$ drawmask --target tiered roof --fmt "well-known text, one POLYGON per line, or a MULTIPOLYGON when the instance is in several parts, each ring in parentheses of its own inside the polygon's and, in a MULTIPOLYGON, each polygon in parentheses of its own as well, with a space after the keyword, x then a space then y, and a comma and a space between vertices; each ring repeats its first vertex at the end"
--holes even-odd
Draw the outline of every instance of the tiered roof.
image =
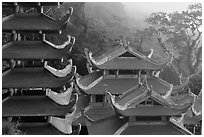
MULTIPOLYGON (((54 48, 57 46, 51 43, 46 40, 42 40, 44 41, 14 41, 7 43, 4 45, 3 46, 2 58, 5 59, 45 59, 49 60, 54 59, 61 59, 64 55, 69 54, 70 54, 72 47, 75 44, 71 42, 68 41, 64 43, 67 45, 63 48, 61 49, 54 48), (69 44, 66 44, 67 43, 69 44)), ((61 45, 58 46, 60 47, 64 46, 63 44, 61 45)))
POLYGON ((61 86, 69 82, 73 79, 73 75, 75 74, 77 68, 73 67, 71 73, 66 76, 67 77, 62 78, 58 78, 56 77, 44 68, 15 68, 11 70, 9 70, 3 73, 2 83, 2 87, 5 88, 56 88, 61 86))
POLYGON ((142 70, 140 69, 149 70, 155 70, 163 68, 171 59, 172 55, 170 54, 168 54, 166 59, 161 62, 158 62, 140 53, 136 50, 133 48, 128 46, 124 47, 125 46, 120 46, 115 50, 111 52, 108 52, 104 54, 101 56, 93 58, 91 52, 84 52, 87 54, 87 58, 96 68, 103 69, 109 69, 130 70, 132 69, 137 70, 142 70))
MULTIPOLYGON (((2 107, 3 117, 15 117, 13 116, 24 117, 30 116, 33 117, 46 116, 50 118, 47 123, 23 123, 20 129, 25 129, 27 134, 69 134, 73 132, 72 127, 73 115, 75 115, 76 109, 76 104, 78 100, 78 95, 72 95, 73 89, 65 93, 71 99, 66 99, 63 103, 58 100, 65 97, 63 93, 55 94, 52 88, 66 87, 64 86, 73 81, 73 77, 76 72, 76 67, 72 65, 71 61, 63 70, 59 70, 49 66, 45 62, 45 67, 21 68, 17 68, 15 67, 3 73, 2 84, 2 88, 14 88, 14 93, 18 88, 23 89, 41 89, 41 91, 45 93, 45 89, 49 88, 49 91, 46 90, 46 95, 35 96, 29 95, 15 96, 11 96, 4 99, 2 107), (59 73, 64 75, 57 76, 58 72, 59 73), (65 130, 62 129, 64 126, 65 130)), ((70 8, 65 16, 59 21, 52 18, 43 13, 43 6, 55 6, 60 4, 56 2, 52 3, 42 2, 7 2, 2 5, 8 7, 16 8, 15 13, 7 17, 3 18, 2 28, 3 32, 10 32, 16 35, 16 33, 27 32, 38 33, 43 36, 41 41, 13 41, 3 45, 3 59, 26 60, 36 60, 40 61, 51 60, 64 60, 63 56, 70 53, 75 41, 75 37, 68 36, 68 40, 62 45, 56 45, 51 43, 45 39, 45 33, 60 33, 66 27, 74 8, 70 8), (18 7, 36 7, 40 13, 17 13, 18 7)))
POLYGON ((2 30, 5 32, 12 32, 13 30, 18 31, 24 31, 33 32, 33 31, 37 32, 41 31, 44 33, 58 33, 65 28, 72 14, 73 10, 71 7, 70 9, 67 14, 67 15, 64 16, 62 20, 58 21, 48 16, 43 13, 16 13, 11 15, 4 18, 3 17, 2 30))
POLYGON ((18 128, 22 131, 26 131, 26 134, 29 135, 65 135, 65 134, 58 130, 52 125, 49 123, 21 123, 21 126, 18 128))
MULTIPOLYGON (((72 109, 76 102, 74 101, 70 102, 68 105, 58 105, 53 102, 49 97, 45 96, 12 96, 14 97, 10 97, 3 101, 2 112, 2 116, 10 116, 8 117, 15 116, 64 116, 68 113, 70 113, 73 111, 72 109)), ((74 100, 75 96, 71 97, 74 98, 71 100, 74 100)))
POLYGON ((188 130, 180 129, 181 128, 175 125, 170 122, 158 122, 153 124, 149 123, 145 123, 139 122, 137 123, 132 123, 134 124, 128 123, 127 123, 125 128, 122 131, 118 132, 119 134, 124 135, 187 135, 191 135, 191 134, 188 130))
MULTIPOLYGON (((96 71, 83 77, 76 75, 76 81, 80 89, 87 94, 105 94, 105 89, 103 88, 104 84, 107 85, 107 90, 111 92, 113 94, 122 94, 122 93, 127 91, 136 86, 139 84, 139 78, 136 76, 128 77, 122 76, 118 76, 117 78, 113 76, 103 76, 103 72, 102 70, 100 71, 96 71)), ((152 85, 152 89, 156 92, 160 94, 166 94, 166 92, 170 90, 170 84, 166 82, 161 79, 154 76, 147 78, 147 83, 150 88, 152 85)), ((186 84, 187 82, 184 83, 180 85, 176 86, 173 87, 172 95, 173 93, 177 93, 177 90, 179 90, 183 88, 186 84)))
POLYGON ((112 104, 117 113, 121 114, 125 116, 166 116, 179 115, 187 111, 188 108, 193 104, 194 96, 190 94, 186 95, 181 98, 172 97, 170 94, 167 97, 168 92, 166 95, 162 96, 157 93, 153 91, 145 90, 144 88, 140 87, 135 87, 115 99, 115 97, 109 93, 107 94, 110 96, 112 104), (154 104, 149 104, 145 105, 145 104, 140 105, 141 103, 145 101, 149 101, 149 99, 154 102, 152 103, 154 104))
POLYGON ((62 2, 3 2, 2 5, 7 7, 11 6, 12 7, 18 6, 23 7, 31 7, 46 6, 54 6, 61 5, 64 3, 62 2))
POLYGON ((100 107, 93 107, 90 106, 86 107, 86 108, 84 112, 84 114, 90 121, 94 122, 98 121, 103 120, 112 116, 116 115, 116 114, 114 110, 111 106, 106 106, 102 108, 100 107))
POLYGON ((120 45, 113 50, 103 54, 102 56, 96 57, 91 56, 94 55, 85 48, 85 52, 88 62, 87 66, 92 67, 94 71, 85 76, 76 75, 76 82, 81 91, 94 97, 96 95, 104 95, 106 101, 102 102, 91 102, 88 107, 85 108, 83 115, 88 122, 86 122, 87 127, 90 134, 147 134, 177 134, 191 134, 187 129, 175 123, 168 120, 168 116, 178 116, 186 112, 193 105, 195 96, 191 93, 178 95, 178 91, 183 89, 188 84, 189 78, 187 78, 178 85, 175 86, 161 79, 155 75, 150 74, 153 71, 159 71, 166 67, 171 60, 172 56, 169 52, 166 57, 162 62, 158 62, 147 56, 140 53, 130 46, 124 45, 120 45), (166 120, 157 122, 153 121, 150 123, 146 121, 138 122, 137 117, 139 116, 147 117, 152 116, 158 116, 167 118, 166 120), (120 70, 136 70, 140 70, 139 74, 120 74, 120 70), (111 125, 108 130, 107 128, 112 118, 118 116, 116 121, 112 123, 120 123, 118 127, 111 125), (128 117, 136 117, 136 121, 132 122, 124 119, 128 117), (112 74, 110 70, 119 70, 119 73, 112 74), (141 70, 149 71, 150 73, 145 74, 141 74, 141 70), (101 133, 100 130, 107 131, 106 133, 101 133))

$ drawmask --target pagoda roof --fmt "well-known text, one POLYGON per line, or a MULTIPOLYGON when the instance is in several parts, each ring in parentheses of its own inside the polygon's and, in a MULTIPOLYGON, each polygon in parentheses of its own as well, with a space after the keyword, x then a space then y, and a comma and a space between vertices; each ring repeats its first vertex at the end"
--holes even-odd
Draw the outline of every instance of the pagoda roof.
MULTIPOLYGON (((82 94, 78 94, 79 99, 78 100, 76 104, 77 109, 76 112, 76 117, 73 121, 72 124, 74 125, 78 125, 79 123, 83 126, 85 126, 85 118, 83 114, 84 109, 89 105, 90 97, 86 95, 82 94)), ((78 92, 77 90, 76 92, 78 92)))
POLYGON ((57 49, 52 46, 51 43, 45 40, 43 41, 13 41, 3 45, 2 58, 5 59, 50 59, 60 59, 66 54, 70 54, 67 52, 71 52, 70 49, 72 49, 73 44, 70 44, 66 45, 66 47, 62 49, 57 49))
MULTIPOLYGON (((118 76, 116 79, 113 75, 113 77, 103 76, 103 75, 102 71, 96 71, 83 77, 78 76, 76 77, 76 81, 79 87, 80 88, 87 94, 105 94, 104 84, 107 85, 107 90, 113 94, 121 94, 125 92, 138 85, 138 77, 126 77, 118 76)), ((147 78, 148 85, 151 86, 154 91, 160 94, 166 94, 167 90, 168 92, 170 88, 170 85, 166 82, 158 78, 154 77, 149 77, 151 78, 147 78)))
POLYGON ((34 122, 36 123, 21 123, 19 127, 19 130, 28 135, 64 135, 64 133, 63 133, 55 128, 55 127, 48 123, 38 123, 34 122))
POLYGON ((190 116, 186 114, 185 116, 184 114, 183 123, 183 124, 192 125, 198 124, 202 119, 202 115, 199 115, 191 117, 190 116))
POLYGON ((7 71, 3 73, 2 82, 2 88, 56 88, 61 86, 69 82, 73 79, 74 75, 76 72, 76 66, 72 67, 72 71, 66 77, 62 78, 58 78, 56 77, 44 68, 22 68, 14 68, 7 71))
POLYGON ((100 107, 94 107, 89 105, 88 108, 87 106, 84 112, 84 115, 90 120, 94 122, 96 121, 103 120, 105 119, 113 116, 116 115, 116 114, 113 108, 109 105, 110 106, 100 107))
POLYGON ((149 58, 146 56, 140 53, 136 50, 128 46, 129 47, 125 47, 121 46, 114 50, 114 51, 106 53, 101 56, 93 58, 92 55, 92 53, 87 51, 87 48, 84 53, 89 55, 86 55, 90 63, 97 68, 102 69, 111 69, 116 70, 114 69, 125 70, 129 70, 136 69, 141 70, 139 69, 152 70, 161 69, 166 66, 167 63, 169 63, 172 57, 171 53, 170 55, 168 54, 167 58, 161 62, 156 61, 151 58, 149 58))
MULTIPOLYGON (((86 119, 86 123, 89 135, 113 135, 124 123, 124 119, 120 119, 119 116, 115 115, 110 117, 109 117, 105 119, 94 122, 91 122, 86 119)), ((127 120, 126 118, 125 120, 127 120)))
POLYGON ((2 4, 3 6, 12 7, 16 6, 29 7, 45 6, 57 6, 61 4, 63 4, 63 2, 3 2, 2 4))
POLYGON ((148 91, 143 90, 142 91, 140 87, 136 87, 131 90, 128 91, 115 99, 112 97, 114 96, 109 93, 108 95, 110 98, 111 103, 116 111, 118 113, 125 116, 147 116, 151 115, 152 116, 156 116, 161 115, 159 116, 166 115, 179 115, 185 112, 190 108, 193 103, 194 98, 195 97, 190 94, 184 95, 182 98, 178 99, 171 96, 167 97, 169 98, 164 97, 153 91, 148 91), (157 102, 158 105, 139 105, 141 103, 149 98, 157 102), (138 90, 133 90, 136 89, 138 90))
POLYGON ((164 67, 160 73, 159 78, 164 79, 162 80, 166 81, 171 84, 176 85, 180 85, 180 81, 179 74, 175 71, 176 70, 171 67, 167 65, 168 66, 164 67))
MULTIPOLYGON (((73 101, 71 102, 67 105, 59 105, 54 102, 46 96, 11 96, 4 100, 2 106, 2 116, 64 116, 68 113, 70 113, 74 110, 72 109, 76 102, 77 101, 73 101)), ((73 96, 74 98, 76 97, 74 96, 73 96)), ((74 100, 76 100, 75 98, 74 100)))
POLYGON ((202 99, 201 90, 199 94, 199 95, 195 97, 194 103, 193 104, 189 110, 188 108, 188 111, 184 114, 183 119, 183 124, 196 124, 202 120, 202 99))
POLYGON ((71 8, 68 13, 64 16, 62 20, 58 21, 42 13, 19 13, 13 14, 4 18, 3 17, 2 27, 2 31, 5 32, 19 31, 24 32, 29 31, 27 32, 34 31, 43 31, 43 33, 58 33, 65 28, 69 20, 72 13, 73 9, 71 8))
POLYGON ((175 125, 174 125, 169 122, 133 122, 135 123, 130 123, 126 124, 126 127, 122 130, 121 130, 120 134, 123 135, 180 135, 189 134, 191 133, 186 131, 182 129, 181 129, 175 125))

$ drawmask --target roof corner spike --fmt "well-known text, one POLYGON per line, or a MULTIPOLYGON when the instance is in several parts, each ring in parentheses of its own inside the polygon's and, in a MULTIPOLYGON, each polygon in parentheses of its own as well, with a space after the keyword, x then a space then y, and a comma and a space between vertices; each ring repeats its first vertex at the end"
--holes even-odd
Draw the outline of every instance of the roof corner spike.
POLYGON ((105 90, 106 93, 108 93, 107 86, 107 84, 103 84, 103 86, 105 90))
POLYGON ((74 45, 75 43, 75 37, 71 37, 70 41, 71 45, 71 46, 68 52, 71 53, 74 45))
POLYGON ((64 67, 66 68, 59 70, 55 68, 48 65, 47 62, 46 60, 44 64, 44 68, 45 68, 53 74, 58 77, 65 77, 69 74, 71 73, 72 69, 72 59, 69 60, 69 62, 71 63, 64 67))
POLYGON ((188 85, 189 84, 190 76, 189 76, 186 78, 182 78, 181 74, 179 77, 180 77, 180 83, 181 81, 180 85, 177 85, 173 87, 173 90, 177 90, 177 91, 182 89, 188 85))
POLYGON ((73 9, 74 8, 70 7, 67 13, 70 15, 74 14, 73 13, 73 9))
POLYGON ((92 62, 89 57, 89 50, 86 48, 84 48, 84 53, 89 64, 90 64, 91 66, 92 62))
MULTIPOLYGON (((70 45, 68 44, 72 43, 71 47, 70 48, 72 48, 73 44, 74 46, 75 40, 75 39, 76 38, 72 37, 69 35, 67 35, 67 39, 63 44, 59 45, 54 44, 46 40, 45 39, 43 35, 44 40, 43 38, 43 40, 51 46, 57 49, 64 49, 64 48, 68 46, 66 45, 70 45), (73 38, 74 38, 74 40, 72 40, 73 38), (72 41, 72 42, 71 42, 71 41, 72 41)), ((69 52, 70 49, 68 50, 69 52)))
POLYGON ((57 8, 59 9, 61 6, 60 2, 57 3, 57 8))
POLYGON ((149 55, 148 54, 148 58, 151 58, 153 54, 154 50, 152 48, 151 51, 149 55))
POLYGON ((71 16, 73 12, 73 8, 71 7, 70 7, 65 16, 61 19, 60 24, 65 25, 69 22, 70 16, 71 16))
POLYGON ((56 128, 63 133, 67 134, 71 134, 73 132, 72 129, 72 123, 75 117, 76 113, 76 106, 74 106, 74 108, 73 112, 66 115, 65 118, 55 117, 56 116, 51 116, 49 120, 49 123, 55 127, 56 128))

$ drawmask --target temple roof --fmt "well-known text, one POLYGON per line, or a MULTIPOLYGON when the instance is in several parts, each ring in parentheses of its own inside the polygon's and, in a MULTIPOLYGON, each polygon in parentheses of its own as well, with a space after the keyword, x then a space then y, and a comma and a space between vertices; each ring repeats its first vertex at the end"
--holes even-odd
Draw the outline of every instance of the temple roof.
POLYGON ((2 106, 2 116, 64 116, 68 113, 70 113, 73 111, 72 109, 76 102, 74 101, 70 102, 69 104, 64 106, 60 105, 57 104, 47 97, 45 96, 11 96, 4 100, 2 106))
MULTIPOLYGON (((138 85, 138 78, 136 77, 124 77, 124 79, 121 75, 121 79, 118 75, 118 78, 112 77, 103 77, 102 71, 96 71, 96 72, 86 75, 88 76, 81 77, 77 77, 77 81, 76 79, 78 85, 85 93, 90 94, 105 94, 104 84, 107 85, 107 90, 113 94, 121 94, 125 92, 138 85)), ((151 78, 147 78, 148 85, 151 86, 154 91, 160 94, 165 94, 170 89, 170 85, 164 81, 161 80, 161 79, 154 77, 149 77, 151 78)))
POLYGON ((155 116, 162 115, 160 116, 167 115, 179 115, 186 112, 191 106, 192 105, 194 100, 194 96, 189 93, 189 94, 184 95, 178 99, 169 95, 169 97, 162 96, 157 93, 153 91, 143 90, 140 87, 136 87, 131 90, 130 90, 118 97, 117 98, 112 95, 108 92, 109 99, 115 110, 118 113, 125 116, 147 116, 152 115, 150 116, 155 116), (150 99, 156 103, 146 104, 139 105, 144 101, 148 99, 150 99), (138 90, 133 90, 136 89, 138 90))
POLYGON ((145 122, 147 123, 143 122, 144 123, 140 122, 139 123, 136 122, 132 124, 128 124, 125 128, 120 134, 123 135, 180 135, 189 134, 189 133, 184 131, 178 127, 175 127, 177 126, 171 124, 168 122, 145 122))
POLYGON ((165 67, 166 64, 170 62, 172 55, 168 55, 166 59, 161 62, 156 61, 140 53, 136 50, 128 46, 129 47, 125 47, 121 46, 111 52, 106 53, 101 56, 93 58, 92 55, 92 53, 87 51, 87 49, 85 49, 85 53, 89 62, 90 62, 96 67, 100 69, 119 69, 130 70, 135 69, 141 70, 139 69, 153 70, 160 69, 164 67, 165 67))
POLYGON ((179 115, 186 112, 187 110, 190 106, 188 105, 189 106, 185 105, 187 106, 181 109, 174 108, 169 106, 137 106, 134 108, 128 108, 125 110, 124 111, 122 110, 117 109, 116 112, 117 114, 129 117, 130 116, 174 116, 179 115))
POLYGON ((6 7, 11 6, 11 7, 15 6, 30 7, 45 6, 56 6, 60 4, 63 4, 63 2, 3 2, 2 5, 4 6, 8 6, 6 7))
POLYGON ((19 131, 20 130, 24 133, 28 135, 61 135, 65 134, 61 132, 51 125, 52 124, 46 123, 38 123, 34 122, 36 123, 21 123, 19 127, 19 131))
POLYGON ((166 81, 171 84, 176 85, 180 85, 180 80, 179 75, 171 66, 167 66, 163 68, 159 76, 159 77, 165 81, 166 81))
POLYGON ((45 6, 57 6, 61 4, 63 4, 63 2, 2 2, 3 7, 4 6, 11 7, 15 6, 30 7, 45 6))
POLYGON ((29 31, 27 32, 34 31, 42 31, 48 33, 58 32, 58 33, 65 28, 67 24, 72 13, 73 9, 71 8, 67 14, 67 15, 64 16, 62 20, 58 21, 42 13, 19 13, 13 14, 4 18, 3 17, 2 27, 2 31, 5 32, 10 32, 14 30, 17 31, 29 31))
POLYGON ((45 40, 43 41, 13 41, 3 45, 2 58, 5 59, 61 59, 63 55, 68 54, 69 51, 73 45, 72 44, 68 44, 65 48, 61 49, 57 49, 50 45, 50 43, 45 40))
POLYGON ((188 115, 184 115, 183 124, 186 124, 189 125, 187 124, 192 125, 198 124, 201 120, 202 122, 202 115, 195 116, 191 117, 188 115))
POLYGON ((112 135, 123 125, 125 120, 126 120, 128 119, 123 120, 125 119, 121 119, 116 115, 109 117, 105 119, 94 122, 91 122, 86 119, 86 123, 89 135, 112 135))
POLYGON ((196 96, 196 97, 193 104, 189 110, 188 108, 188 110, 184 115, 183 120, 183 124, 196 124, 202 120, 202 94, 201 96, 202 91, 201 90, 198 96, 196 96))
POLYGON ((95 121, 97 121, 105 119, 115 115, 117 114, 115 112, 110 105, 109 106, 103 107, 92 107, 88 106, 85 110, 84 115, 90 120, 94 122, 95 121))
MULTIPOLYGON (((82 94, 78 94, 79 99, 78 100, 76 104, 77 109, 76 112, 76 117, 72 123, 74 125, 78 125, 79 123, 83 126, 85 126, 85 116, 81 113, 84 113, 81 111, 84 111, 85 107, 87 107, 89 105, 90 97, 86 95, 82 94)), ((78 92, 77 90, 76 92, 78 92)))
POLYGON ((56 88, 61 86, 67 83, 71 80, 72 80, 74 75, 76 71, 76 67, 73 67, 71 72, 66 77, 62 78, 58 78, 56 77, 44 68, 14 68, 3 73, 2 82, 2 88, 56 88))

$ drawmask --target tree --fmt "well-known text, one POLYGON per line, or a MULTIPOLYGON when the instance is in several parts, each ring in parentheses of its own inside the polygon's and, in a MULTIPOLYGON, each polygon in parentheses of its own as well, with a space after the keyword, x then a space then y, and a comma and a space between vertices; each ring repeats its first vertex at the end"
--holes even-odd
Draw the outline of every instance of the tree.
POLYGON ((17 122, 12 122, 4 120, 2 120, 2 134, 5 135, 19 135, 24 134, 17 128, 19 127, 19 123, 17 122))
MULTIPOLYGON (((186 11, 178 12, 178 11, 171 13, 160 12, 152 13, 145 21, 151 26, 149 26, 143 30, 136 31, 135 36, 135 42, 138 50, 143 51, 142 43, 146 40, 144 39, 152 37, 156 38, 159 45, 159 50, 163 49, 164 51, 173 53, 173 59, 170 64, 177 73, 177 76, 180 75, 180 82, 187 77, 190 77, 190 80, 186 88, 190 88, 193 93, 197 94, 201 91, 202 85, 202 48, 201 44, 202 30, 201 31, 202 23, 202 6, 200 3, 189 5, 186 11)), ((168 73, 164 75, 169 75, 168 73)))
POLYGON ((190 5, 186 11, 169 13, 170 14, 163 12, 152 13, 150 17, 146 19, 146 23, 147 21, 151 26, 145 30, 146 34, 150 35, 155 36, 157 37, 158 41, 164 50, 172 51, 173 52, 177 53, 177 57, 174 53, 174 63, 175 67, 179 73, 180 73, 184 76, 190 76, 201 73, 202 50, 201 43, 201 39, 202 33, 201 29, 202 23, 202 7, 201 3, 197 3, 197 4, 190 5), (168 47, 165 45, 169 45, 168 47))

